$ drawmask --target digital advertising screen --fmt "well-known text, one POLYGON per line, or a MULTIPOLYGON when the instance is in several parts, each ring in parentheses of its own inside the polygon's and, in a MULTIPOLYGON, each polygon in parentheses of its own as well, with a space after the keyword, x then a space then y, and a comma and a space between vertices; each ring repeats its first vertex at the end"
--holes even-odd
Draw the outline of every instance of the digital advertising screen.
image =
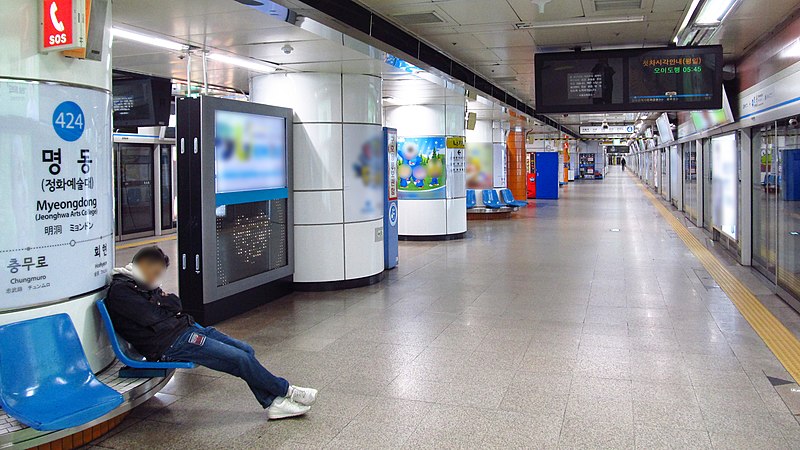
POLYGON ((543 113, 586 112, 598 111, 611 112, 658 110, 685 110, 718 109, 722 107, 722 48, 718 46, 700 46, 696 47, 670 47, 646 49, 552 53, 539 53, 535 55, 536 111, 543 113))
POLYGON ((221 110, 217 110, 215 114, 214 129, 215 157, 215 191, 217 195, 217 205, 241 204, 287 197, 286 130, 285 118, 221 110))

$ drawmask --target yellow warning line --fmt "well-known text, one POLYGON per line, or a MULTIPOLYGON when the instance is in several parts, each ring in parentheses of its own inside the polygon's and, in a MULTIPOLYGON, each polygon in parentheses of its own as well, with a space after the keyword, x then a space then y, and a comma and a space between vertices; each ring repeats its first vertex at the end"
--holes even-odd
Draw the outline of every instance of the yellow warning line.
POLYGON ((647 197, 692 252, 699 260, 736 307, 794 379, 796 382, 800 382, 800 342, 756 297, 751 291, 728 270, 720 262, 647 188, 640 184, 647 197))
POLYGON ((177 234, 170 234, 172 235, 164 236, 147 240, 140 240, 123 243, 115 245, 117 250, 118 250, 136 247, 156 244, 162 242, 173 240, 177 238, 177 234))

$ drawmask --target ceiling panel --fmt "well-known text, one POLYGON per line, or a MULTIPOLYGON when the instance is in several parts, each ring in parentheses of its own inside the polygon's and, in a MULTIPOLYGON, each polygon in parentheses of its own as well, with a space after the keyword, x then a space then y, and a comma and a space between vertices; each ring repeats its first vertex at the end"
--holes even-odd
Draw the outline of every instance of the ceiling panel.
POLYGON ((488 47, 472 34, 438 34, 427 36, 426 40, 443 50, 447 51, 452 48, 465 49, 484 49, 488 47))
POLYGON ((586 44, 590 42, 588 26, 572 26, 568 27, 538 29, 531 32, 538 47, 561 46, 565 47, 586 44))
POLYGON ((539 22, 568 19, 569 18, 583 17, 585 13, 581 0, 553 0, 545 4, 543 15, 538 6, 529 0, 508 0, 511 6, 519 17, 521 22, 539 22))
POLYGON ((462 25, 500 23, 517 21, 518 17, 506 0, 494 0, 489 4, 484 0, 451 0, 447 1, 437 2, 437 5, 458 23, 462 25))
MULTIPOLYGON (((601 48, 611 45, 642 45, 644 42, 644 38, 647 27, 647 25, 644 21, 639 23, 630 23, 624 24, 624 28, 618 24, 598 25, 588 27, 589 36, 593 48, 601 48)), ((672 37, 670 36, 667 41, 672 37)))
POLYGON ((500 47, 491 49, 494 54, 498 57, 500 61, 509 62, 513 61, 516 62, 520 62, 533 61, 535 49, 533 46, 525 46, 523 47, 500 47))
POLYGON ((481 33, 474 33, 474 37, 487 47, 501 47, 524 46, 534 46, 534 41, 529 31, 525 30, 514 30, 512 31, 508 31, 481 33))
POLYGON ((311 40, 318 40, 319 37, 293 25, 286 24, 285 26, 263 29, 257 29, 225 32, 181 35, 176 37, 197 44, 203 44, 214 47, 225 48, 231 46, 260 43, 286 43, 311 40))
POLYGON ((484 75, 486 77, 492 78, 501 77, 506 77, 511 76, 516 77, 517 73, 511 65, 495 64, 493 65, 479 65, 475 67, 477 71, 484 75))

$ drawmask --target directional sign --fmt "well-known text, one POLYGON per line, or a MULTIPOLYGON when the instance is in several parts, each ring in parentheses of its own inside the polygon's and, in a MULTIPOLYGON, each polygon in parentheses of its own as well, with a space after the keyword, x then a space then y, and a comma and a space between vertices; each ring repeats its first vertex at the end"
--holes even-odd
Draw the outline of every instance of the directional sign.
POLYGON ((635 131, 635 127, 632 125, 611 125, 609 126, 581 126, 579 130, 580 134, 587 135, 601 135, 624 134, 630 134, 635 131))

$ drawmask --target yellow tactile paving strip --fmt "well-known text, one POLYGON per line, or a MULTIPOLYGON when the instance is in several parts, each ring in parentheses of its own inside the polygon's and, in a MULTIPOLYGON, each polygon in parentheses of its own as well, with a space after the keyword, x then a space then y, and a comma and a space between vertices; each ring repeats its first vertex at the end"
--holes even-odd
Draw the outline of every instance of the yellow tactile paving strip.
POLYGON ((731 300, 732 302, 794 379, 796 382, 800 382, 800 342, 757 298, 749 289, 721 264, 719 260, 668 210, 656 196, 640 183, 641 187, 654 206, 675 231, 731 300))
POLYGON ((139 240, 125 243, 117 244, 116 249, 118 250, 136 247, 148 245, 153 245, 158 243, 176 239, 178 235, 174 234, 170 235, 146 240, 139 240))

